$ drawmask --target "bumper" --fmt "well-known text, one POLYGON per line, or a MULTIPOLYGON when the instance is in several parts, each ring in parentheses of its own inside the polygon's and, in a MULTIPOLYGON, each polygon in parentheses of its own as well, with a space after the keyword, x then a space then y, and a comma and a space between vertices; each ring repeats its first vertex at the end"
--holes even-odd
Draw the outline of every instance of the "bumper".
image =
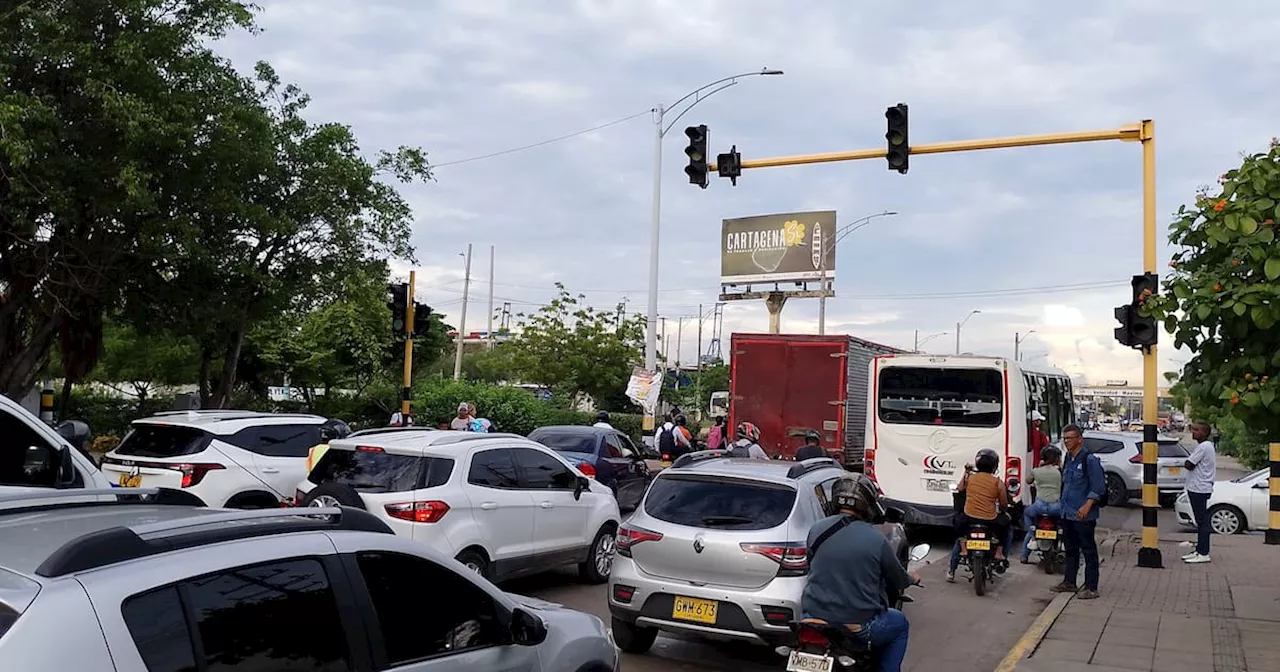
POLYGON ((806 577, 778 577, 759 589, 699 586, 649 575, 640 570, 630 558, 615 557, 608 586, 608 604, 611 615, 624 622, 721 641, 745 641, 769 645, 791 642, 792 634, 789 623, 800 617, 799 605, 806 577), (675 596, 718 601, 717 615, 713 623, 698 623, 672 618, 675 596), (633 590, 630 601, 619 601, 615 586, 623 586, 633 590), (779 614, 772 621, 765 618, 765 608, 779 614))
POLYGON ((1184 496, 1180 495, 1175 502, 1174 509, 1175 515, 1179 524, 1185 527, 1194 528, 1195 524, 1193 513, 1188 499, 1184 496))
POLYGON ((942 527, 953 527, 955 514, 952 506, 941 506, 914 504, 888 498, 884 500, 885 506, 897 508, 905 513, 904 522, 909 525, 916 525, 942 527))

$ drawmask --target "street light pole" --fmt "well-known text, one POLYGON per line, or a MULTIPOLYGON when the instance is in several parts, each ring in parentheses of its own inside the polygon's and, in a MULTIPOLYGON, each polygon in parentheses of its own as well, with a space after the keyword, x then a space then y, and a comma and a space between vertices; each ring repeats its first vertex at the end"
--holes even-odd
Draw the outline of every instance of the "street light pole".
POLYGON ((860 228, 876 218, 898 215, 897 211, 885 211, 863 217, 847 225, 842 229, 838 228, 832 235, 830 246, 826 245, 826 238, 822 239, 823 250, 820 256, 820 289, 819 316, 818 335, 825 335, 826 301, 828 292, 827 281, 827 260, 829 255, 833 253, 836 247, 844 237, 860 228))
POLYGON ((962 320, 956 324, 956 335, 955 354, 960 356, 961 350, 961 329, 966 322, 974 315, 982 313, 980 310, 973 310, 962 320))
POLYGON ((912 351, 919 354, 920 346, 937 337, 948 335, 948 332, 938 332, 927 336, 923 339, 919 339, 919 331, 915 330, 915 344, 912 351))
POLYGON ((1015 362, 1021 361, 1020 352, 1020 345, 1030 334, 1036 333, 1034 329, 1023 334, 1015 333, 1015 347, 1014 358, 1015 362))

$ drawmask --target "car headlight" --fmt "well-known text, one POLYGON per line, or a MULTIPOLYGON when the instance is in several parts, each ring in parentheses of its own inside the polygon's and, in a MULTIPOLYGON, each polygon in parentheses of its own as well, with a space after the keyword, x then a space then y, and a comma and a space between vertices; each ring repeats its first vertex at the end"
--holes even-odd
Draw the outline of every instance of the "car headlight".
POLYGON ((1185 503, 1189 501, 1186 491, 1182 491, 1177 497, 1176 501, 1185 503))

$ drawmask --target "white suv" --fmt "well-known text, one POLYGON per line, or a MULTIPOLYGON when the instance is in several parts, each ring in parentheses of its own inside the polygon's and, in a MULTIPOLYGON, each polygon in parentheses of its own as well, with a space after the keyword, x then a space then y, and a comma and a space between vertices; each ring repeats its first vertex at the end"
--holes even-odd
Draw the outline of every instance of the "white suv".
POLYGON ((527 438, 509 434, 486 434, 413 428, 400 430, 369 430, 335 441, 298 488, 298 505, 329 507, 339 505, 364 508, 385 521, 396 533, 426 544, 495 582, 575 564, 584 579, 598 583, 607 581, 612 567, 616 531, 620 520, 618 505, 610 489, 584 476, 555 452, 527 438))
POLYGON ((167 412, 135 421, 119 446, 104 457, 101 470, 113 485, 129 487, 164 487, 187 490, 211 507, 248 508, 271 508, 291 500, 297 482, 306 476, 306 461, 309 449, 320 442, 320 427, 327 419, 315 415, 266 413, 246 411, 211 410, 167 412))

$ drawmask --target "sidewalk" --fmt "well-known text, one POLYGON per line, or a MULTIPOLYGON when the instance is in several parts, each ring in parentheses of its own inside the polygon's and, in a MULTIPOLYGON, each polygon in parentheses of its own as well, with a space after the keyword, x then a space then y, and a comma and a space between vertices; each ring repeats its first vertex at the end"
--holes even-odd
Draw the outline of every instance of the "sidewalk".
POLYGON ((1016 664, 1015 671, 1027 672, 1280 672, 1280 568, 1280 547, 1264 545, 1260 533, 1230 537, 1214 536, 1210 564, 1186 565, 1179 558, 1189 550, 1177 544, 1186 534, 1161 544, 1164 569, 1143 569, 1136 567, 1139 538, 1126 534, 1100 549, 1105 560, 1101 568, 1100 598, 1092 601, 1070 600, 1029 657, 1016 664))

